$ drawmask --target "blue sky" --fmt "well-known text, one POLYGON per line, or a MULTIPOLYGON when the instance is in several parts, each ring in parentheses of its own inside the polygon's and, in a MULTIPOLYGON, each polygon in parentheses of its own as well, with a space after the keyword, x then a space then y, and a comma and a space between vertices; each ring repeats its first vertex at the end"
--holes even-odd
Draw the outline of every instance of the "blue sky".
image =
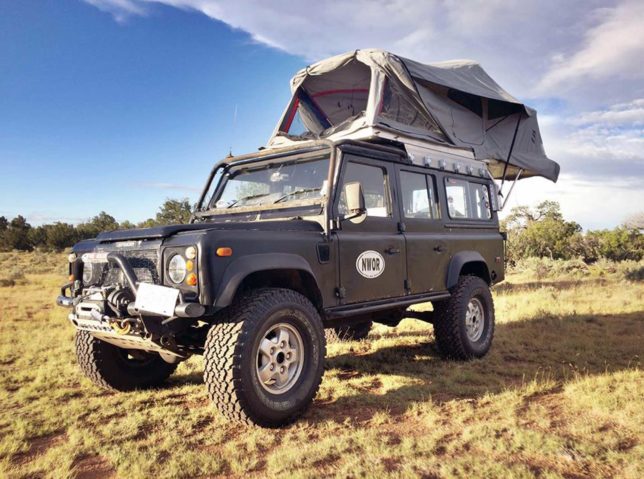
POLYGON ((151 216, 166 197, 195 199, 211 166, 232 148, 236 154, 252 151, 266 142, 289 96, 288 82, 293 73, 311 61, 356 48, 380 47, 425 62, 459 58, 477 59, 501 85, 539 110, 546 150, 562 167, 562 177, 556 185, 543 180, 526 180, 518 185, 509 205, 532 204, 544 199, 560 200, 564 213, 587 228, 611 227, 644 207, 644 75, 644 3, 640 1, 580 0, 559 1, 467 0, 374 2, 355 0, 350 10, 341 1, 175 0, 0 0, 0 215, 11 217, 21 212, 34 224, 58 220, 78 222, 105 210, 120 220, 139 221, 151 216))
POLYGON ((22 1, 1 3, 0 11, 0 137, 0 215, 26 214, 34 222, 59 220, 76 221, 105 210, 119 219, 141 220, 154 214, 165 197, 195 197, 215 161, 226 155, 231 147, 236 154, 253 150, 265 143, 289 95, 288 77, 306 62, 298 58, 251 41, 247 35, 197 13, 160 7, 148 18, 133 18, 122 24, 88 4, 74 1, 22 1))

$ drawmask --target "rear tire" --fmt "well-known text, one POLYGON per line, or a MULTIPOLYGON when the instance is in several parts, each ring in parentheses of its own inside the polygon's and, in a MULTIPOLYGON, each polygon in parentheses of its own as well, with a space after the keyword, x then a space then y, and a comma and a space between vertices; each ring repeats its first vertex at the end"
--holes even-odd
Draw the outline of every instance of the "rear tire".
POLYGON ((368 335, 373 324, 371 320, 366 322, 326 329, 325 334, 327 342, 340 341, 356 341, 365 339, 368 335))
POLYGON ((266 288, 251 292, 227 309, 209 331, 204 350, 204 379, 210 398, 222 414, 230 420, 268 427, 278 427, 292 422, 306 411, 317 392, 322 378, 326 348, 324 332, 319 314, 309 300, 299 293, 288 289, 266 288))
POLYGON ((485 356, 491 347, 494 332, 495 320, 493 300, 487 283, 482 279, 475 276, 461 276, 457 284, 451 291, 451 298, 434 304, 435 314, 434 330, 439 351, 444 357, 452 359, 467 360, 485 356))
POLYGON ((127 391, 137 389, 142 389, 159 386, 174 372, 178 364, 170 364, 166 362, 157 354, 138 350, 130 351, 113 345, 95 338, 88 331, 76 331, 75 346, 77 359, 81 369, 88 378, 95 384, 103 388, 119 391, 127 391))

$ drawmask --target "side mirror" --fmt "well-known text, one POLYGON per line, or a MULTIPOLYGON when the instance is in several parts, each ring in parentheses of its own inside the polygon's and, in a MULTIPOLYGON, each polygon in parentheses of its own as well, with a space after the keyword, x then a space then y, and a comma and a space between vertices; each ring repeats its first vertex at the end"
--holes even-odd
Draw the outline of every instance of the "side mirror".
POLYGON ((367 216, 364 196, 360 182, 352 182, 344 184, 344 192, 349 215, 344 217, 344 220, 349 220, 353 223, 361 223, 367 216))
POLYGON ((364 196, 360 182, 352 182, 345 184, 344 189, 347 204, 347 209, 351 215, 360 215, 366 211, 365 204, 364 196))

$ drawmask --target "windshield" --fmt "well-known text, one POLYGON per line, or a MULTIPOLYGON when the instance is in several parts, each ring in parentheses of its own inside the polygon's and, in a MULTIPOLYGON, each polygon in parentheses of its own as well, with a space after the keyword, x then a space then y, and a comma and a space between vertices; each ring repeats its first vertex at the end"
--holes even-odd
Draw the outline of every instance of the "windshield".
POLYGON ((327 193, 327 179, 329 167, 329 157, 327 155, 321 158, 278 163, 270 163, 259 166, 255 165, 232 167, 226 176, 220 193, 211 205, 211 208, 228 210, 231 214, 237 209, 243 209, 253 208, 262 209, 268 206, 279 208, 279 205, 294 206, 301 204, 312 204, 327 193))

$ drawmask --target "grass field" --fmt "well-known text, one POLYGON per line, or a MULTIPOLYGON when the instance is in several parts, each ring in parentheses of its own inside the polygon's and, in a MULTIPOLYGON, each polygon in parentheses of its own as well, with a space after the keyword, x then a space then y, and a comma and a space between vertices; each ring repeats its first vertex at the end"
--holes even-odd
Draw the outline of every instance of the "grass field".
POLYGON ((610 267, 581 273, 575 267, 553 273, 553 268, 513 274, 494 290, 498 324, 493 349, 485 359, 464 363, 442 361, 435 351, 431 325, 405 319, 398 328, 376 327, 366 341, 329 344, 325 377, 312 409, 297 423, 283 430, 267 430, 227 424, 208 402, 202 380, 202 360, 198 356, 182 364, 163 390, 116 393, 101 391, 82 376, 74 361, 72 326, 65 320, 67 312, 52 304, 65 277, 65 255, 0 253, 0 366, 0 477, 214 477, 318 476, 361 477, 644 477, 644 376, 639 366, 644 349, 644 283, 610 267))

